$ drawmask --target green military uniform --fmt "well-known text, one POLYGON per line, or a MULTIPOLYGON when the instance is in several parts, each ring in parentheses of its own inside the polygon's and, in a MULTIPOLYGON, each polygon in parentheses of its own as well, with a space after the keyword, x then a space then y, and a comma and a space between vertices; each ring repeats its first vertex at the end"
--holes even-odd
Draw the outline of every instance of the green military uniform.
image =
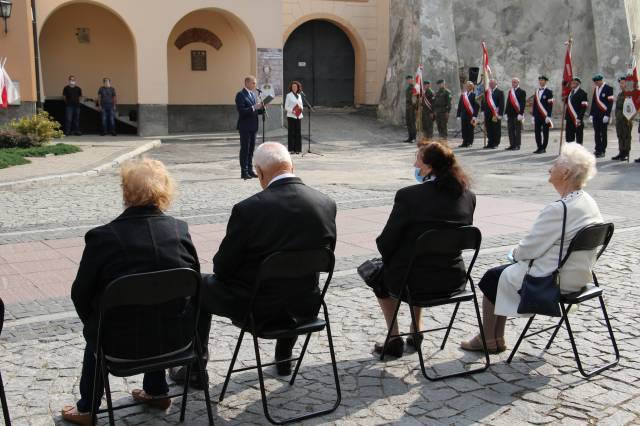
POLYGON ((422 130, 424 137, 429 139, 433 138, 433 130, 434 114, 433 107, 435 98, 435 94, 432 89, 429 88, 425 90, 422 101, 422 110, 421 114, 422 126, 422 130))
POLYGON ((631 148, 632 123, 624 116, 623 111, 624 103, 626 99, 623 92, 618 94, 615 105, 616 133, 617 133, 619 148, 619 155, 618 159, 627 159, 631 148))
POLYGON ((449 113, 451 109, 451 101, 452 95, 450 91, 443 87, 438 90, 435 94, 434 103, 433 103, 435 115, 439 136, 446 139, 447 138, 448 130, 447 126, 448 124, 449 113))
POLYGON ((408 131, 408 137, 407 142, 411 142, 415 141, 417 133, 416 124, 416 113, 417 103, 416 98, 413 92, 413 85, 409 85, 405 90, 406 112, 406 123, 408 131))

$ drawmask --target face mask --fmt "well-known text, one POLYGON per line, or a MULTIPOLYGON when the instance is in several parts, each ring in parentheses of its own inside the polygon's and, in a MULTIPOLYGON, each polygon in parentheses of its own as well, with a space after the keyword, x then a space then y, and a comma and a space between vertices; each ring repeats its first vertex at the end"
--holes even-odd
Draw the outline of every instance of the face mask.
POLYGON ((420 175, 421 171, 421 169, 417 167, 415 167, 414 170, 414 176, 416 180, 418 183, 422 183, 424 181, 424 177, 420 175))
POLYGON ((74 80, 70 80, 72 81, 69 81, 69 85, 73 87, 74 85, 75 87, 76 82, 74 80))
POLYGON ((105 81, 104 83, 105 87, 110 87, 111 85, 110 81, 105 81))

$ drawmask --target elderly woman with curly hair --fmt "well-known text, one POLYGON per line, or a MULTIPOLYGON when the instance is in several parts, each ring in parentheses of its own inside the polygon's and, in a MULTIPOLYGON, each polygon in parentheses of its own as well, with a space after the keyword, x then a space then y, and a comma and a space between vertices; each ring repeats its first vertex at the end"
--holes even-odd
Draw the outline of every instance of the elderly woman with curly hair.
MULTIPOLYGON (((91 408, 98 321, 97 302, 100 294, 111 281, 124 275, 184 267, 200 271, 197 253, 189 235, 187 223, 165 214, 175 196, 175 184, 162 163, 151 158, 126 162, 121 169, 121 182, 125 211, 108 224, 89 230, 85 237, 85 247, 76 277, 71 290, 71 297, 79 317, 83 324, 83 332, 86 342, 80 384, 80 399, 75 406, 65 406, 62 411, 62 418, 72 423, 84 425, 91 424, 91 408)), ((119 330, 119 336, 138 332, 140 327, 150 332, 134 336, 140 347, 151 346, 160 338, 169 338, 189 332, 187 321, 179 321, 185 313, 184 302, 174 301, 162 306, 160 310, 156 307, 133 307, 119 308, 118 315, 110 316, 110 323, 119 330), (156 323, 173 324, 166 329, 157 330, 156 323)), ((168 387, 163 370, 144 374, 143 389, 134 389, 131 394, 135 400, 145 402, 153 406, 166 409, 170 404, 170 399, 160 397, 168 393, 168 387)), ((98 408, 102 397, 102 384, 98 383, 99 394, 96 401, 98 408)), ((121 348, 125 354, 128 348, 121 348)), ((125 340, 131 341, 131 336, 125 340)))
MULTIPOLYGON (((546 206, 539 214, 527 236, 523 238, 510 254, 514 263, 489 269, 478 284, 483 293, 483 327, 489 350, 494 353, 506 351, 504 336, 506 317, 522 316, 516 312, 520 301, 519 291, 531 260, 534 260, 529 274, 537 277, 548 276, 557 268, 563 219, 563 207, 561 202, 555 201, 546 206)), ((583 227, 603 221, 598 206, 591 196, 583 190, 586 183, 596 175, 596 158, 582 146, 574 143, 566 145, 549 171, 549 181, 565 203, 567 209, 565 237, 562 256, 565 255, 571 241, 583 227)), ((574 252, 564 265, 560 273, 560 289, 562 293, 569 293, 578 291, 591 280, 591 269, 596 259, 596 250, 574 252)), ((480 336, 476 336, 470 340, 460 343, 463 349, 473 351, 483 351, 480 336)))

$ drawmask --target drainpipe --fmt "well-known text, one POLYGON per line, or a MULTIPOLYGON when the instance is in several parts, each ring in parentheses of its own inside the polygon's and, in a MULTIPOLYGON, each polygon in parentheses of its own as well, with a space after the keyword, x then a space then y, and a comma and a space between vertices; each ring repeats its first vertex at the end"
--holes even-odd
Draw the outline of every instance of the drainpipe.
POLYGON ((36 108, 38 109, 42 108, 41 95, 41 91, 40 60, 40 56, 38 38, 37 24, 36 17, 36 0, 31 0, 32 26, 34 49, 34 64, 35 68, 36 90, 36 108))

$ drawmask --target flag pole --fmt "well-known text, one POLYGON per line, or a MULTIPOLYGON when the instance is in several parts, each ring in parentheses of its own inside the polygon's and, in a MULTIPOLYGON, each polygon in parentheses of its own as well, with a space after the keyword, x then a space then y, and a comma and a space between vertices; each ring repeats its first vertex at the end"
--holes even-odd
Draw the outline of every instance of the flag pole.
MULTIPOLYGON (((567 107, 568 96, 561 96, 563 103, 563 108, 561 120, 561 128, 559 146, 559 150, 558 155, 560 155, 562 150, 563 142, 563 138, 565 123, 565 119, 566 115, 567 107)), ((572 37, 570 34, 568 42, 568 51, 571 52, 572 42, 572 37)), ((564 69, 565 65, 562 67, 564 71, 564 69)), ((582 122, 581 125, 585 125, 582 122)), ((573 75, 573 69, 572 72, 573 75)), ((571 82, 568 83, 571 84, 571 82)))

